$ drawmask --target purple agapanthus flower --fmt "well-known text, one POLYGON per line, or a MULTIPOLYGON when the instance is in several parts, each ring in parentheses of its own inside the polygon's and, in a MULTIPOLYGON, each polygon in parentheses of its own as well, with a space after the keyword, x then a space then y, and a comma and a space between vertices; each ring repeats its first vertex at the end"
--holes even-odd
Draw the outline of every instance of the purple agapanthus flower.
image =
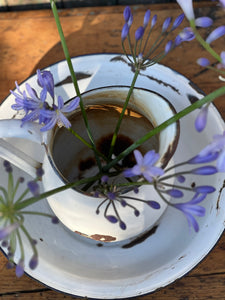
POLYGON ((217 170, 220 172, 225 172, 225 130, 224 133, 221 135, 216 135, 213 137, 213 141, 200 152, 199 154, 200 158, 201 156, 204 157, 208 155, 218 154, 217 163, 217 170))
POLYGON ((137 164, 131 168, 124 171, 124 176, 127 177, 132 177, 138 175, 142 175, 147 181, 152 182, 155 177, 163 175, 164 173, 163 169, 160 168, 155 166, 156 163, 159 159, 160 155, 153 150, 148 151, 143 157, 140 151, 135 149, 134 154, 137 164))
POLYGON ((46 118, 49 121, 45 123, 45 125, 39 130, 43 131, 47 131, 51 129, 57 124, 59 125, 57 126, 64 126, 67 128, 68 128, 72 125, 71 124, 64 114, 67 113, 71 112, 76 109, 79 104, 80 99, 77 97, 71 101, 68 105, 64 105, 63 99, 60 95, 58 98, 58 106, 54 105, 54 109, 52 110, 47 110, 43 113, 46 118))
POLYGON ((185 28, 181 31, 179 35, 181 39, 181 42, 188 41, 190 41, 194 39, 195 37, 195 35, 191 27, 187 27, 185 28))
POLYGON ((15 97, 15 101, 16 103, 12 105, 12 109, 19 111, 20 110, 24 110, 25 113, 32 109, 32 98, 28 97, 26 91, 24 91, 22 92, 17 82, 15 82, 16 87, 16 91, 14 91, 10 90, 11 94, 15 97))
POLYGON ((201 217, 205 215, 205 208, 201 206, 197 205, 198 204, 204 200, 207 195, 208 194, 202 194, 196 193, 192 199, 188 202, 185 203, 181 203, 173 204, 174 207, 183 212, 187 219, 190 228, 192 226, 197 233, 199 231, 199 227, 198 223, 194 217, 195 216, 201 217))

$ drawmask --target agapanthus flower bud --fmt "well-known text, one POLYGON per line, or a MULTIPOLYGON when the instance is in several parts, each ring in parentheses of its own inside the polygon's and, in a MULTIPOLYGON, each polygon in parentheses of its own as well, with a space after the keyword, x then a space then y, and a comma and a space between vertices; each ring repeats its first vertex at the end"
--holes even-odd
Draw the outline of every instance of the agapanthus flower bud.
POLYGON ((149 22, 151 14, 151 11, 148 9, 145 14, 143 23, 143 27, 146 28, 149 22))
POLYGON ((177 178, 178 182, 182 183, 185 182, 185 177, 183 175, 179 175, 175 178, 177 178))
POLYGON ((123 199, 122 198, 120 202, 123 207, 126 207, 127 206, 127 202, 123 199))
POLYGON ((127 23, 129 27, 130 28, 133 22, 133 15, 131 14, 127 23))
POLYGON ((113 223, 117 223, 118 221, 118 220, 115 216, 111 215, 107 215, 109 216, 106 216, 106 218, 109 222, 113 223))
POLYGON ((225 68, 225 51, 222 51, 220 55, 221 59, 221 63, 217 65, 217 68, 220 69, 225 68))
POLYGON ((42 177, 44 174, 44 169, 43 171, 42 167, 39 167, 36 171, 36 176, 38 177, 42 177))
POLYGON ((203 106, 205 107, 202 107, 195 121, 195 129, 199 132, 203 131, 206 126, 207 122, 208 110, 208 106, 203 106))
POLYGON ((209 65, 210 65, 210 61, 206 58, 200 58, 197 60, 197 64, 198 64, 203 67, 205 67, 209 65))
POLYGON ((19 279, 24 273, 24 260, 21 259, 17 265, 16 268, 16 272, 15 270, 16 274, 16 275, 19 279))
POLYGON ((123 12, 123 14, 125 22, 129 22, 128 21, 131 15, 131 9, 128 5, 127 8, 126 6, 123 12))
POLYGON ((3 240, 1 244, 2 247, 8 247, 9 244, 7 240, 3 240))
POLYGON ((206 40, 206 42, 210 44, 211 43, 217 39, 223 36, 224 34, 225 36, 225 25, 223 25, 218 27, 210 33, 206 40))
POLYGON ((58 217, 54 216, 51 218, 51 222, 54 224, 59 224, 59 220, 58 217))
POLYGON ((182 39, 180 35, 177 35, 175 39, 174 44, 175 46, 179 46, 182 42, 182 39))
POLYGON ((218 158, 219 154, 218 152, 211 152, 206 155, 202 156, 203 155, 198 155, 194 157, 187 162, 189 164, 195 164, 208 163, 214 161, 218 158))
POLYGON ((30 191, 34 196, 38 196, 40 192, 40 188, 37 182, 35 181, 29 181, 27 184, 28 187, 30 191))
POLYGON ((213 193, 216 189, 212 186, 198 186, 194 188, 195 192, 197 193, 204 194, 213 193))
POLYGON ((41 72, 38 68, 37 73, 38 81, 37 81, 39 85, 40 86, 44 89, 46 89, 54 100, 54 79, 52 73, 49 71, 43 71, 41 72))
POLYGON ((151 22, 151 27, 152 29, 155 25, 157 21, 157 15, 154 15, 151 22))
POLYGON ((103 183, 107 183, 109 179, 110 178, 106 175, 103 175, 101 178, 101 182, 103 183))
POLYGON ((218 172, 216 167, 212 166, 202 166, 204 167, 200 167, 195 169, 191 171, 192 174, 201 175, 210 175, 214 174, 218 172))
POLYGON ((107 195, 110 200, 115 200, 116 198, 116 194, 112 192, 108 192, 107 195))
POLYGON ((160 208, 160 204, 159 203, 155 201, 150 200, 146 202, 148 205, 154 209, 159 209, 160 208))
POLYGON ((38 264, 38 259, 37 255, 33 255, 29 263, 29 265, 30 269, 34 270, 36 268, 38 264))
POLYGON ((195 19, 194 13, 192 0, 176 0, 178 4, 179 4, 182 9, 188 20, 192 20, 195 19))
POLYGON ((136 41, 140 40, 143 36, 144 32, 144 30, 143 26, 141 26, 136 30, 135 35, 135 39, 136 41))
POLYGON ((206 28, 206 27, 210 27, 213 23, 213 20, 211 18, 207 17, 200 17, 196 19, 195 18, 195 22, 196 26, 206 28))
POLYGON ((136 208, 134 211, 134 214, 137 218, 140 214, 140 213, 136 208))
POLYGON ((171 50, 173 45, 173 41, 171 40, 169 40, 166 45, 165 48, 165 54, 166 54, 171 50))
POLYGON ((163 24, 162 29, 162 33, 166 32, 171 22, 171 17, 167 17, 169 18, 166 18, 163 24))
POLYGON ((123 41, 127 38, 129 31, 129 27, 127 23, 125 23, 122 29, 121 36, 122 41, 123 41))
POLYGON ((184 18, 184 14, 183 13, 179 15, 175 20, 172 26, 172 29, 170 30, 174 30, 178 27, 179 27, 182 22, 184 18))
POLYGON ((5 171, 8 173, 12 173, 13 170, 11 165, 9 161, 5 160, 4 159, 3 166, 5 167, 5 171))
POLYGON ((171 190, 167 190, 166 193, 172 197, 176 198, 180 198, 183 197, 183 192, 177 189, 169 189, 171 190))
POLYGON ((120 220, 119 225, 122 230, 126 230, 126 225, 122 220, 121 222, 120 220))

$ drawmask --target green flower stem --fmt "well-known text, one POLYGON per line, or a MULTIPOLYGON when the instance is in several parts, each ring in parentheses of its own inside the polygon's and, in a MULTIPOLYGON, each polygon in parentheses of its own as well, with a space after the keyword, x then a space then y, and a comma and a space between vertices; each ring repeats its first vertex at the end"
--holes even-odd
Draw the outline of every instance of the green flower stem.
POLYGON ((128 31, 128 36, 127 36, 129 48, 130 50, 130 52, 134 60, 135 65, 136 63, 136 56, 132 48, 132 45, 130 37, 130 33, 128 31))
POLYGON ((73 188, 86 183, 99 180, 102 176, 102 173, 101 173, 89 178, 85 178, 75 182, 66 184, 66 185, 59 187, 43 193, 35 197, 31 197, 19 203, 15 203, 14 208, 16 210, 20 210, 33 204, 43 199, 53 195, 60 192, 64 191, 68 189, 73 188))
POLYGON ((17 201, 16 199, 16 203, 17 203, 21 202, 24 198, 24 197, 31 191, 27 188, 21 195, 18 199, 17 201))
POLYGON ((109 156, 107 157, 111 158, 115 145, 117 137, 123 117, 127 108, 130 98, 134 88, 135 83, 139 74, 139 70, 137 69, 136 68, 135 72, 131 85, 126 98, 125 102, 123 106, 123 108, 116 126, 112 139, 109 152, 109 156))
POLYGON ((58 13, 56 5, 54 0, 50 0, 51 4, 52 11, 54 16, 57 27, 59 34, 65 57, 68 65, 71 76, 75 89, 77 95, 80 99, 80 106, 82 114, 84 120, 88 135, 92 145, 93 145, 93 148, 98 166, 101 171, 101 163, 96 151, 96 149, 94 141, 89 125, 86 113, 82 99, 77 79, 73 67, 68 48, 65 39, 61 24, 60 22, 58 13))
POLYGON ((225 75, 225 71, 223 71, 217 68, 210 66, 206 66, 206 68, 214 71, 215 72, 219 73, 221 75, 225 75))
POLYGON ((132 65, 133 63, 133 62, 128 55, 124 45, 124 41, 122 41, 122 47, 123 51, 127 58, 130 62, 132 65))
MULTIPOLYGON (((20 255, 21 256, 20 259, 24 261, 25 256, 24 251, 23 243, 21 237, 21 236, 18 229, 16 231, 16 235, 18 239, 19 243, 20 251, 21 252, 20 255)), ((22 225, 21 226, 22 228, 22 225)))
POLYGON ((196 28, 195 24, 195 20, 190 20, 190 25, 195 35, 197 41, 201 44, 203 48, 213 56, 217 61, 222 62, 222 60, 220 56, 215 52, 209 44, 210 43, 206 43, 206 42, 201 36, 196 28))
POLYGON ((13 199, 14 191, 14 182, 12 172, 9 172, 8 175, 8 201, 11 203, 13 203, 14 197, 13 199))
MULTIPOLYGON (((160 182, 163 186, 167 186, 172 188, 173 189, 180 189, 184 190, 191 191, 193 192, 193 188, 182 186, 178 185, 170 184, 166 182, 160 182)), ((165 193, 167 192, 162 190, 162 191, 160 192, 165 193)))
POLYGON ((34 245, 33 240, 28 232, 25 227, 26 226, 21 225, 21 228, 24 233, 29 241, 30 244, 33 251, 34 255, 38 256, 38 252, 35 246, 34 245))
POLYGON ((164 129, 190 113, 196 109, 202 107, 204 104, 212 102, 215 99, 225 94, 225 87, 221 87, 208 95, 192 104, 181 111, 158 126, 156 127, 134 143, 122 152, 113 160, 104 167, 103 166, 103 171, 106 172, 116 164, 122 159, 149 139, 153 136, 159 133, 164 129))
POLYGON ((156 190, 158 194, 161 198, 167 205, 171 205, 169 201, 168 201, 157 187, 158 186, 155 186, 155 190, 156 190))

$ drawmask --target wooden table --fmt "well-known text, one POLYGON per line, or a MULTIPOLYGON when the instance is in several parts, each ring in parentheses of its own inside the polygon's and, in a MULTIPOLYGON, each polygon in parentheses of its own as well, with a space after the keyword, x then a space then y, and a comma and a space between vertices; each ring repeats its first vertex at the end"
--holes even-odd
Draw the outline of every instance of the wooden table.
MULTIPOLYGON (((58 61, 64 59, 55 23, 50 10, 40 11, 12 12, 0 14, 0 99, 4 99, 9 94, 9 89, 13 89, 15 79, 19 82, 24 80, 38 68, 42 68, 58 61)), ((111 7, 81 8, 60 11, 61 21, 72 57, 89 53, 121 53, 120 38, 123 22, 122 13, 124 7, 118 6, 111 7)), ((189 300, 194 299, 225 299, 225 237, 224 234, 211 252, 198 266, 182 279, 152 294, 140 297, 144 300, 157 299, 189 300)), ((19 279, 16 278, 14 270, 5 270, 7 259, 0 253, 0 298, 5 300, 18 299, 36 300, 45 299, 69 299, 73 297, 53 291, 32 279, 25 276, 19 279)), ((223 85, 211 71, 204 72, 195 62, 197 58, 203 56, 202 48, 194 43, 181 45, 162 62, 182 73, 192 80, 207 93, 223 85)), ((159 20, 163 20, 167 16, 177 16, 180 12, 176 4, 151 5, 133 6, 135 20, 140 26, 145 11, 147 7, 158 14, 159 20)), ((215 27, 223 24, 224 14, 213 2, 201 2, 196 9, 196 13, 213 17, 215 27)), ((225 118, 225 111, 224 96, 214 102, 225 118)), ((217 41, 219 51, 224 45, 224 38, 217 41)))

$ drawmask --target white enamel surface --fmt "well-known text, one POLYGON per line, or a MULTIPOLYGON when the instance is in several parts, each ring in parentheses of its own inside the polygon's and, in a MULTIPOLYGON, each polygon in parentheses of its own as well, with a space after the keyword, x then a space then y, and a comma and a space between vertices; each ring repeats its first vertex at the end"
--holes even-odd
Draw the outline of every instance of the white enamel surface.
MULTIPOLYGON (((209 196, 204 203, 206 210, 206 217, 198 219, 200 230, 197 234, 189 230, 186 220, 180 212, 171 208, 167 209, 160 221, 156 232, 141 243, 129 248, 122 248, 120 244, 98 247, 96 242, 73 234, 61 224, 53 226, 46 218, 30 217, 26 219, 26 224, 33 238, 38 240, 38 249, 40 257, 39 267, 33 271, 29 270, 26 263, 26 272, 38 280, 55 289, 74 295, 103 299, 110 299, 125 298, 143 295, 169 284, 189 271, 205 257, 217 241, 224 229, 225 213, 225 199, 224 190, 220 191, 223 185, 224 174, 201 178, 190 178, 186 183, 191 184, 192 182, 210 184, 216 187, 217 191, 209 196), (217 208, 218 195, 220 200, 217 208)), ((76 71, 86 72, 93 75, 80 81, 82 91, 105 85, 128 85, 131 81, 132 75, 128 65, 119 61, 109 62, 117 55, 91 55, 75 58, 73 61, 76 71)), ((188 79, 161 65, 156 65, 142 73, 137 82, 137 86, 157 91, 172 102, 178 112, 189 104, 187 93, 200 98, 201 94, 193 89, 188 79)), ((214 134, 220 134, 225 130, 224 123, 216 109, 212 105, 209 110, 209 121, 206 131, 202 134, 195 133, 194 126, 195 112, 181 120, 181 134, 178 147, 174 157, 175 164, 184 157, 188 158, 193 156, 209 142, 214 134)), ((63 62, 49 67, 53 72, 57 82, 65 79, 68 75, 67 69, 62 67, 66 64, 63 62)), ((0 111, 0 118, 12 118, 15 112, 10 109, 12 102, 11 95, 2 105, 0 111)), ((68 84, 62 87, 58 87, 56 93, 69 96, 73 85, 68 84)), ((46 212, 51 212, 46 200, 36 204, 34 208, 46 212)), ((27 240, 24 238, 27 262, 31 253, 27 240)), ((0 178, 2 185, 6 180, 6 175, 2 171, 0 178)), ((14 168, 18 175, 28 176, 20 170, 14 168)), ((35 154, 39 155, 38 147, 32 147, 35 154)), ((18 144, 18 140, 10 140, 14 144, 18 144)), ((16 253, 16 262, 19 258, 19 253, 16 253)), ((191 196, 187 195, 185 200, 189 200, 191 196)), ((29 82, 36 82, 31 78, 29 82)))
MULTIPOLYGON (((138 196, 133 192, 126 193, 127 197, 137 197, 143 200, 156 200, 160 205, 160 209, 155 210, 142 202, 138 202, 133 200, 126 200, 130 205, 134 205, 137 210, 141 213, 138 219, 134 214, 133 209, 128 207, 124 208, 117 202, 115 204, 121 219, 127 226, 126 230, 122 230, 118 224, 114 224, 107 221, 104 216, 104 211, 108 202, 101 206, 99 215, 96 214, 96 209, 105 198, 96 198, 84 195, 72 189, 59 193, 47 198, 50 206, 56 215, 64 225, 74 232, 78 232, 86 236, 102 241, 111 241, 116 242, 135 238, 137 235, 142 234, 151 228, 162 215, 167 207, 167 205, 157 194, 152 186, 141 187, 138 196)), ((144 112, 144 114, 155 126, 159 125, 164 121, 173 116, 173 112, 167 101, 158 95, 147 90, 135 89, 131 99, 130 104, 144 112)), ((114 98, 114 96, 125 101, 128 90, 127 88, 115 88, 95 90, 85 94, 83 98, 84 104, 87 104, 87 99, 90 99, 88 105, 97 97, 98 103, 105 102, 105 95, 108 94, 107 102, 114 98)), ((62 185, 62 182, 50 163, 48 157, 45 157, 43 168, 46 172, 42 178, 44 190, 47 191, 62 185)), ((176 138, 176 134, 179 135, 176 129, 176 124, 173 124, 160 135, 160 147, 159 152, 162 158, 158 163, 159 167, 165 158, 167 151, 176 138)), ((108 211, 108 215, 116 215, 111 206, 108 211)), ((79 152, 83 150, 74 149, 79 152)), ((76 152, 74 152, 73 157, 76 156, 76 152)), ((46 144, 51 144, 47 140, 46 144)))
POLYGON ((23 150, 24 146, 21 148, 15 147, 11 144, 4 140, 3 138, 9 138, 16 137, 19 139, 25 140, 32 141, 40 145, 42 141, 42 136, 40 130, 40 125, 36 123, 26 123, 21 128, 21 121, 16 119, 10 120, 0 120, 0 157, 1 157, 9 161, 19 168, 25 171, 30 175, 35 178, 36 176, 36 169, 41 166, 39 162, 36 157, 33 157, 33 152, 25 154, 23 150))

